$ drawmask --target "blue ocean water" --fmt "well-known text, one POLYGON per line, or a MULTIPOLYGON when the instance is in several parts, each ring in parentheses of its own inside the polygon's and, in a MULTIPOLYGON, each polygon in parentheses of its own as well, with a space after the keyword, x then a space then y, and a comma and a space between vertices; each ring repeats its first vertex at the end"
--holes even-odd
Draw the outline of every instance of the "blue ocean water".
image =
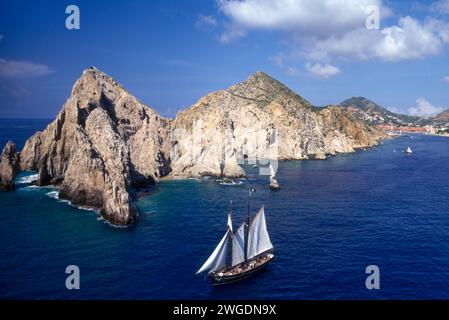
MULTIPOLYGON (((100 220, 95 212, 78 209, 55 198, 55 189, 32 187, 23 178, 31 173, 21 174, 16 192, 0 193, 0 298, 27 299, 414 299, 449 299, 449 138, 415 135, 386 141, 379 147, 346 155, 339 155, 324 161, 289 161, 280 163, 278 178, 283 190, 276 192, 269 192, 266 178, 257 175, 257 169, 249 167, 250 181, 236 186, 221 186, 212 179, 199 181, 193 180, 164 181, 150 188, 136 203, 140 210, 140 221, 130 228, 115 228, 100 220), (265 203, 268 227, 275 250, 276 259, 265 271, 245 281, 228 286, 212 287, 204 276, 195 276, 196 271, 215 247, 225 231, 228 202, 233 199, 235 225, 244 219, 248 185, 254 186, 253 211, 265 203), (76 264, 81 269, 81 289, 69 291, 65 287, 65 267, 76 264), (381 290, 365 289, 365 267, 372 264, 379 265, 381 290), (409 145, 414 149, 410 157, 403 152, 409 145)), ((47 125, 45 121, 34 122, 15 120, 6 124, 3 119, 0 123, 1 142, 15 138, 21 145, 28 134, 47 125)))

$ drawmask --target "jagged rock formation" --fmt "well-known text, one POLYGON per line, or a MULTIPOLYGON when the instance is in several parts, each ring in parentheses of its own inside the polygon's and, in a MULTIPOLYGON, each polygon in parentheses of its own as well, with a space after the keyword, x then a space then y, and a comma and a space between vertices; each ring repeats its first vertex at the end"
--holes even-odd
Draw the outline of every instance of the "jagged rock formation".
POLYGON ((192 107, 178 114, 175 120, 165 119, 140 102, 110 77, 93 67, 84 71, 82 77, 75 83, 71 95, 54 121, 42 132, 38 132, 27 141, 19 156, 10 145, 6 146, 2 159, 1 175, 3 184, 12 183, 17 172, 9 169, 20 166, 20 170, 36 170, 39 174, 38 185, 55 184, 60 186, 60 197, 71 200, 74 204, 98 208, 106 219, 116 224, 125 225, 134 222, 137 214, 131 202, 133 188, 158 181, 161 176, 207 176, 240 177, 246 175, 239 162, 248 157, 264 158, 273 156, 279 159, 324 159, 329 155, 376 145, 384 136, 380 131, 362 121, 357 120, 338 107, 316 108, 294 92, 262 72, 255 73, 247 80, 228 89, 209 94, 192 107), (267 153, 272 147, 272 135, 277 131, 278 154, 267 153), (250 143, 255 136, 259 142, 255 146, 250 143))
POLYGON ((125 225, 133 222, 136 217, 136 212, 131 203, 129 194, 130 186, 157 181, 159 177, 168 173, 166 154, 164 146, 168 139, 167 121, 127 92, 123 87, 108 76, 94 68, 86 70, 75 84, 72 93, 55 120, 42 132, 37 133, 27 141, 21 153, 20 170, 35 170, 39 172, 38 185, 61 184, 60 197, 69 200, 78 205, 100 208, 104 217, 114 223, 125 225))
MULTIPOLYGON (((193 143, 190 135, 184 133, 175 139, 177 143, 171 154, 173 175, 197 175, 208 174, 238 177, 245 174, 238 163, 247 156, 246 151, 254 149, 250 144, 251 138, 257 132, 262 139, 268 140, 273 128, 277 130, 279 150, 276 159, 307 159, 311 158, 324 159, 329 155, 345 152, 352 152, 356 149, 375 145, 384 137, 381 132, 362 121, 357 121, 339 107, 316 108, 297 94, 263 72, 257 72, 245 81, 227 89, 210 94, 199 100, 194 106, 178 114, 172 125, 174 128, 194 132, 198 126, 205 132, 212 130, 218 133, 203 136, 201 141, 197 141, 199 152, 190 152, 193 143), (232 144, 226 143, 227 135, 232 139, 232 144), (226 156, 221 151, 229 149, 226 156)), ((265 150, 256 150, 256 154, 262 155, 266 154, 265 150)))
POLYGON ((8 141, 3 150, 0 160, 0 191, 5 191, 14 190, 14 180, 18 173, 19 169, 19 156, 16 151, 16 146, 14 142, 8 141))

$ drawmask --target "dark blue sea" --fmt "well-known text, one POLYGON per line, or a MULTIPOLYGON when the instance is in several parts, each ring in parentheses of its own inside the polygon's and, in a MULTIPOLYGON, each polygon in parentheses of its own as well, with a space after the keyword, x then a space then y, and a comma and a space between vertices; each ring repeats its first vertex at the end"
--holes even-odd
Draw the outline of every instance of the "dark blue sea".
MULTIPOLYGON (((386 141, 376 148, 345 155, 339 155, 324 161, 290 161, 280 163, 278 178, 283 190, 271 193, 267 187, 267 179, 257 175, 257 169, 247 168, 250 173, 249 181, 237 186, 222 186, 212 180, 164 181, 146 191, 136 203, 140 211, 139 223, 129 228, 115 228, 101 220, 95 212, 79 209, 57 199, 57 191, 51 187, 34 187, 27 183, 27 172, 17 178, 17 191, 0 194, 0 298, 27 299, 432 299, 449 299, 449 138, 416 135, 386 141), (254 277, 233 285, 213 288, 205 278, 194 274, 214 248, 225 232, 228 203, 233 199, 235 225, 244 219, 249 184, 257 189, 253 197, 253 212, 265 203, 267 222, 276 257, 266 270, 254 277), (81 273, 81 289, 68 291, 65 286, 65 267, 77 264, 81 273), (380 268, 380 290, 367 290, 365 286, 365 267, 373 264, 380 268), (410 157, 403 152, 410 145, 415 152, 410 157)), ((34 131, 44 129, 48 120, 0 120, 0 139, 2 146, 7 139, 15 139, 20 146, 34 131)))

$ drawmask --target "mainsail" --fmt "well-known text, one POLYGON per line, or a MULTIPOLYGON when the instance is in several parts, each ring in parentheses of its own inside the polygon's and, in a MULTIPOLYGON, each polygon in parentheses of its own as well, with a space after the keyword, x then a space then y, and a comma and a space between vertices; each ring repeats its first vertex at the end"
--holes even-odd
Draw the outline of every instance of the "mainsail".
POLYGON ((220 242, 211 255, 197 272, 197 274, 203 272, 207 270, 211 273, 222 268, 226 265, 227 251, 227 246, 230 233, 231 235, 231 231, 229 228, 228 230, 220 242))
POLYGON ((242 224, 233 235, 232 244, 232 266, 234 266, 244 262, 245 259, 244 254, 244 249, 245 245, 244 238, 244 230, 245 224, 242 224))
POLYGON ((233 232, 232 217, 230 213, 228 215, 228 219, 227 224, 228 228, 232 231, 230 232, 233 232))
POLYGON ((247 259, 250 259, 260 254, 273 248, 273 246, 270 240, 266 225, 266 223, 264 211, 264 207, 262 207, 253 219, 249 228, 248 237, 247 259))

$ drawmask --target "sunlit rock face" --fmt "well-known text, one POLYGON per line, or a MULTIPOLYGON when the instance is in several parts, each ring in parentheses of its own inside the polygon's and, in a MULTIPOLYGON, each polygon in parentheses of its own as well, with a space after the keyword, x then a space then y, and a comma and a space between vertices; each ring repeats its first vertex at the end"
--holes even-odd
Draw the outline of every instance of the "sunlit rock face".
POLYGON ((129 224, 136 220, 136 211, 131 205, 129 192, 130 186, 151 183, 170 172, 164 146, 168 139, 167 120, 161 117, 154 111, 141 103, 110 77, 95 68, 84 70, 82 77, 74 85, 72 93, 55 120, 42 132, 37 133, 27 141, 21 153, 21 170, 31 169, 39 172, 38 185, 53 184, 61 184, 60 197, 72 201, 74 204, 98 208, 105 218, 117 224, 129 224))
POLYGON ((179 113, 174 120, 164 118, 147 106, 141 103, 112 78, 95 68, 86 69, 74 86, 71 94, 56 118, 44 131, 38 132, 29 138, 19 156, 13 144, 8 144, 3 151, 1 166, 1 185, 6 190, 14 187, 14 178, 20 170, 36 170, 39 174, 38 185, 56 184, 60 186, 60 198, 67 199, 77 205, 97 208, 107 220, 119 225, 128 225, 136 220, 137 213, 132 204, 132 188, 158 182, 159 178, 169 176, 196 177, 201 176, 244 177, 245 173, 240 165, 244 159, 324 159, 329 155, 376 145, 384 136, 380 131, 362 121, 354 119, 345 111, 337 107, 316 108, 294 92, 262 72, 257 72, 246 80, 227 89, 210 94, 202 98, 193 106, 179 113))
POLYGON ((245 157, 275 157, 280 160, 291 159, 324 159, 331 154, 352 152, 356 149, 376 145, 384 136, 382 132, 362 121, 356 120, 339 107, 316 108, 297 94, 276 80, 261 72, 257 72, 246 80, 225 90, 216 92, 203 97, 194 105, 188 109, 179 113, 172 124, 173 128, 182 131, 175 140, 176 144, 171 150, 172 174, 187 176, 209 174, 236 177, 245 175, 239 164, 245 157), (270 136, 276 132, 277 142, 276 155, 268 152, 270 136), (200 132, 202 137, 198 138, 200 132))

